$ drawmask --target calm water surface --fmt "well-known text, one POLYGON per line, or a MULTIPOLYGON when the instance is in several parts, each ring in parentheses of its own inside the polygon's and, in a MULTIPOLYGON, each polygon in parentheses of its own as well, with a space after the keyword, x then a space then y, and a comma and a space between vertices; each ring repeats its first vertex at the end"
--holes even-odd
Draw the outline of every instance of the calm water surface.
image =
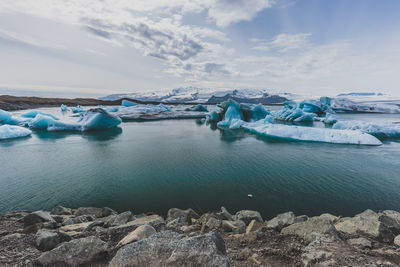
MULTIPOLYGON (((56 204, 74 207, 83 206, 108 206, 119 211, 130 210, 136 213, 150 211, 165 213, 170 207, 193 208, 199 212, 219 209, 222 205, 232 212, 242 209, 259 210, 266 219, 278 213, 291 210, 298 214, 316 215, 325 212, 341 215, 350 215, 368 208, 400 210, 400 142, 392 140, 384 141, 384 145, 377 147, 278 141, 260 137, 241 131, 225 132, 199 123, 195 120, 169 120, 165 121, 123 123, 120 127, 109 131, 92 133, 34 132, 32 137, 0 142, 0 212, 24 209, 49 209, 56 204), (246 194, 253 194, 254 198, 248 199, 246 194)), ((400 121, 400 115, 350 114, 342 117, 380 122, 400 121)), ((45 109, 58 115, 58 109, 45 109)))

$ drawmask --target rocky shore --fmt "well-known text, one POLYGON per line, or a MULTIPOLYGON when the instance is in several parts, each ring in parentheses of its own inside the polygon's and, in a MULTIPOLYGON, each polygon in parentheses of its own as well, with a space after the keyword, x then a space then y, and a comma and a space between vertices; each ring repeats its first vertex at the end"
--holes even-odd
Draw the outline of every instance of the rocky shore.
POLYGON ((51 211, 15 212, 0 215, 0 266, 166 266, 400 266, 400 213, 392 210, 380 211, 367 210, 352 217, 339 217, 329 214, 312 217, 303 215, 297 216, 292 212, 287 212, 265 221, 257 211, 243 210, 233 215, 223 207, 218 211, 200 215, 191 209, 183 210, 175 208, 170 209, 166 217, 155 214, 135 214, 130 211, 119 213, 109 208, 82 207, 77 209, 56 206, 51 211))

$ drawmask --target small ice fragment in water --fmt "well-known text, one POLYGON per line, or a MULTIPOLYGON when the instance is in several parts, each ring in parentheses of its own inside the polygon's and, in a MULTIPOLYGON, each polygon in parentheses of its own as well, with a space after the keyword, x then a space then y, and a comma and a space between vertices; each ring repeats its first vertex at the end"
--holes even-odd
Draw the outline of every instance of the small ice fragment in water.
POLYGON ((32 133, 31 132, 30 130, 23 127, 12 125, 4 125, 0 126, 0 140, 15 138, 28 136, 32 133))

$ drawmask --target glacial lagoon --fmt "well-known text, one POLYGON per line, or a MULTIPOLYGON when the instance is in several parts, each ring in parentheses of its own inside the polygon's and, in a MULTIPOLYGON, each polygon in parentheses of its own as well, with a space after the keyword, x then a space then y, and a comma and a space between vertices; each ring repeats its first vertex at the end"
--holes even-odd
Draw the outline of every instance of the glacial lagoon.
MULTIPOLYGON (((328 212, 338 215, 351 215, 367 209, 397 209, 400 202, 400 140, 384 140, 382 146, 364 146, 282 141, 258 136, 241 130, 223 131, 215 127, 203 124, 198 120, 164 120, 144 122, 124 122, 118 127, 106 131, 81 133, 34 131, 30 137, 0 141, 0 211, 49 209, 56 204, 72 207, 85 206, 108 206, 118 211, 131 210, 135 213, 152 211, 164 214, 170 207, 193 208, 201 213, 224 206, 232 212, 243 209, 259 210, 266 219, 290 209, 297 214, 315 215, 328 212)), ((353 120, 364 120, 378 123, 400 121, 399 114, 341 114, 342 118, 353 120)), ((40 109, 62 118, 59 108, 40 109)), ((314 127, 325 127, 321 122, 314 122, 314 127)), ((77 120, 66 116, 62 120, 77 120)))

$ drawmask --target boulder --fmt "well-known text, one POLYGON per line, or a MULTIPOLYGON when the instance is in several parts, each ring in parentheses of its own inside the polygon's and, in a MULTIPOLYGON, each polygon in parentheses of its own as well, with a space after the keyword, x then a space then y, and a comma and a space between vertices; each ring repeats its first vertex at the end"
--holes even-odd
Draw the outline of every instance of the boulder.
POLYGON ((318 217, 322 218, 326 218, 329 219, 332 223, 336 223, 339 219, 340 218, 329 213, 325 213, 323 214, 322 214, 318 217))
POLYGON ((36 211, 31 213, 27 215, 23 218, 24 227, 39 223, 52 222, 56 223, 54 219, 51 216, 49 212, 43 211, 39 210, 41 211, 36 211))
POLYGON ((281 234, 288 235, 296 235, 300 237, 309 242, 315 241, 317 235, 327 235, 337 237, 337 232, 334 226, 330 220, 325 217, 315 216, 317 217, 311 217, 307 221, 295 223, 286 227, 281 230, 281 234))
POLYGON ((263 220, 259 212, 258 211, 246 210, 240 210, 242 211, 238 211, 235 215, 235 220, 241 220, 247 225, 253 220, 263 223, 263 220))
POLYGON ((92 215, 82 215, 80 216, 74 217, 70 216, 66 217, 65 218, 62 222, 63 225, 67 225, 76 224, 93 221, 96 220, 96 216, 92 215))
POLYGON ((223 222, 222 220, 222 228, 227 232, 232 232, 236 234, 241 234, 245 232, 246 230, 246 224, 242 221, 241 220, 231 221, 224 220, 223 222))
POLYGON ((38 249, 42 251, 47 251, 52 249, 62 242, 68 240, 68 238, 54 231, 51 231, 43 229, 37 232, 35 238, 35 244, 38 249))
POLYGON ((117 212, 107 207, 100 208, 92 207, 81 207, 80 209, 79 207, 75 213, 76 216, 87 215, 93 215, 97 217, 98 218, 105 217, 111 215, 116 215, 117 213, 117 212))
POLYGON ((268 229, 275 229, 279 231, 284 227, 288 226, 294 223, 295 223, 296 217, 294 213, 290 211, 285 213, 280 214, 268 221, 267 221, 266 225, 268 229))
POLYGON ((197 219, 200 217, 193 209, 189 209, 183 210, 176 208, 171 208, 168 212, 166 222, 168 223, 179 218, 180 219, 179 221, 183 223, 190 223, 192 218, 197 219))
POLYGON ((54 215, 72 215, 72 209, 63 207, 64 206, 56 205, 51 211, 50 213, 54 215))
POLYGON ((151 236, 156 233, 156 231, 152 226, 148 225, 141 225, 122 239, 117 245, 117 247, 121 247, 128 244, 133 242, 138 241, 151 236))
POLYGON ((234 220, 233 215, 230 214, 226 208, 222 206, 221 209, 221 211, 217 213, 217 215, 221 220, 225 220, 232 221, 234 220))
POLYGON ((212 267, 229 266, 229 260, 226 254, 225 244, 223 239, 218 233, 212 232, 206 234, 193 237, 187 237, 171 231, 164 231, 153 235, 150 237, 127 245, 118 250, 115 256, 110 263, 109 267, 117 267, 128 266, 132 267, 137 266, 203 266, 212 267))
POLYGON ((39 263, 44 266, 85 266, 89 264, 105 258, 107 254, 107 243, 106 243, 97 237, 91 237, 76 239, 62 244, 50 251, 42 253, 38 260, 39 263))
POLYGON ((394 243, 395 245, 400 247, 400 235, 396 236, 394 239, 394 243))
POLYGON ((349 239, 348 242, 350 245, 363 249, 368 248, 372 248, 372 243, 368 239, 361 237, 359 238, 357 238, 349 239))
POLYGON ((105 223, 106 226, 109 227, 121 225, 125 224, 130 221, 132 220, 133 216, 130 210, 117 215, 111 216, 110 217, 105 223))

